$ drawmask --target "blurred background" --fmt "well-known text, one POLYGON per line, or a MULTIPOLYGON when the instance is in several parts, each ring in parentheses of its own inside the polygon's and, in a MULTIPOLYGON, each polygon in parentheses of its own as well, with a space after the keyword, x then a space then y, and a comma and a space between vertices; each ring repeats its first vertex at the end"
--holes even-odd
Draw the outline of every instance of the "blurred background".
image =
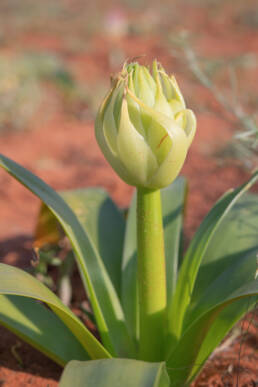
MULTIPOLYGON (((257 0, 108 0, 0 0, 0 152, 20 163, 34 172, 57 190, 91 186, 104 186, 119 205, 123 207, 128 206, 133 189, 122 182, 105 161, 96 143, 94 135, 94 120, 99 104, 109 88, 110 76, 120 70, 125 60, 136 60, 148 66, 155 57, 161 62, 168 72, 175 74, 187 104, 197 115, 198 129, 183 171, 189 182, 189 205, 187 209, 185 233, 188 241, 207 212, 217 199, 230 187, 235 187, 247 179, 251 170, 258 166, 258 13, 257 0)), ((0 261, 25 267, 29 266, 33 256, 32 243, 39 206, 38 200, 0 169, 0 261)), ((37 362, 37 354, 22 346, 31 366, 29 372, 39 374, 38 363, 42 364, 44 376, 57 379, 61 371, 49 363, 44 367, 44 358, 37 362)), ((10 355, 6 349, 15 341, 5 333, 8 341, 0 343, 1 363, 10 368, 10 355)), ((9 386, 18 386, 15 372, 8 376, 9 386)), ((45 386, 44 382, 34 379, 33 385, 45 386)), ((23 385, 29 385, 28 376, 23 385)), ((13 370, 18 370, 14 360, 13 370)), ((2 374, 7 369, 0 367, 2 374)), ((48 386, 57 385, 49 381, 48 386)))
MULTIPOLYGON (((127 206, 133 190, 121 182, 105 161, 96 144, 94 136, 94 118, 99 105, 109 87, 110 76, 120 70, 125 60, 137 60, 148 66, 155 57, 161 62, 168 72, 175 74, 188 106, 197 114, 198 128, 196 137, 183 172, 190 180, 190 196, 195 209, 189 211, 187 225, 190 236, 212 203, 228 188, 239 184, 257 164, 258 134, 257 124, 258 108, 258 9, 256 0, 163 0, 159 2, 150 0, 91 1, 81 0, 0 0, 0 151, 29 168, 57 189, 64 189, 82 186, 103 185, 120 205, 127 206)), ((38 208, 38 201, 0 170, 0 238, 27 235, 30 241, 38 208)))
MULTIPOLYGON (((234 126, 240 138, 254 149, 257 138, 257 113, 258 97, 257 71, 258 49, 257 39, 258 23, 258 9, 256 0, 164 0, 160 2, 149 0, 92 1, 82 0, 1 0, 0 7, 0 134, 15 131, 32 130, 57 116, 66 120, 75 119, 80 123, 93 119, 100 101, 109 86, 109 75, 119 71, 124 61, 136 58, 144 64, 149 64, 153 58, 158 58, 166 67, 167 71, 174 72, 179 80, 189 104, 197 112, 212 110, 216 116, 224 116, 235 121, 234 126), (199 86, 204 86, 208 91, 199 86)), ((239 145, 238 150, 240 154, 246 151, 239 145)))

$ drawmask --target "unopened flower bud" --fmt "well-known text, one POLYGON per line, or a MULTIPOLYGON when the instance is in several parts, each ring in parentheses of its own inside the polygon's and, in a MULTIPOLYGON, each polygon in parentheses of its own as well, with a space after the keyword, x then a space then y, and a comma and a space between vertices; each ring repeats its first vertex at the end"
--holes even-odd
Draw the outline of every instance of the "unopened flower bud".
POLYGON ((152 189, 158 189, 169 185, 177 176, 185 160, 188 149, 193 139, 196 128, 196 121, 194 113, 185 106, 184 99, 173 76, 168 76, 159 63, 153 61, 152 75, 148 68, 137 63, 125 64, 121 73, 112 81, 113 87, 103 102, 96 118, 95 131, 98 143, 106 159, 121 178, 130 185, 152 189))

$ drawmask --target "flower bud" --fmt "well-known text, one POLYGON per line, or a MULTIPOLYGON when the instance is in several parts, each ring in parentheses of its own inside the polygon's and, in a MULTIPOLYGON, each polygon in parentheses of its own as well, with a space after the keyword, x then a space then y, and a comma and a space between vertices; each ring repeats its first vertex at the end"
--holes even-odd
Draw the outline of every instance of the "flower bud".
POLYGON ((97 116, 95 126, 96 139, 106 159, 121 178, 130 185, 152 189, 158 189, 169 185, 177 176, 185 160, 188 149, 193 139, 196 128, 196 121, 194 113, 185 106, 184 99, 173 76, 168 76, 160 64, 154 61, 151 75, 148 68, 137 63, 125 64, 120 74, 112 81, 113 87, 102 103, 97 116))

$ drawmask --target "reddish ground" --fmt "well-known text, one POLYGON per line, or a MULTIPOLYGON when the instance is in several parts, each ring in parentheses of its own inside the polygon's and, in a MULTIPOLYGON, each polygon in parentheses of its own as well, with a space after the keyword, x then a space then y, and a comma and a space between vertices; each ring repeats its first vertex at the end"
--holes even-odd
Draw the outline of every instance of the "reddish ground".
MULTIPOLYGON (((45 34, 31 34, 27 32, 11 42, 10 49, 42 49, 57 52, 63 57, 78 79, 90 85, 94 93, 94 82, 98 79, 107 79, 109 73, 117 69, 110 63, 110 49, 123 50, 124 56, 129 58, 147 53, 145 64, 157 56, 169 71, 174 71, 187 98, 188 105, 197 112, 198 124, 197 134, 182 172, 189 179, 189 203, 186 216, 186 236, 189 240, 206 213, 218 198, 229 188, 235 187, 245 181, 250 174, 232 159, 229 163, 215 155, 231 138, 233 134, 234 119, 222 110, 210 92, 205 89, 188 76, 166 41, 158 35, 149 34, 114 37, 97 34, 86 43, 91 47, 89 52, 68 52, 65 39, 45 34)), ((0 135, 1 152, 27 167, 56 189, 63 189, 92 186, 104 186, 119 206, 128 206, 133 189, 121 182, 105 161, 95 142, 92 120, 81 121, 74 115, 65 113, 60 105, 48 120, 44 119, 44 108, 31 125, 32 129, 22 132, 4 133, 0 135)), ((0 171, 0 258, 2 262, 23 267, 28 266, 32 257, 32 238, 39 204, 38 200, 4 172, 0 171)), ((211 17, 202 6, 188 6, 186 14, 182 8, 178 8, 178 16, 184 19, 184 28, 189 28, 195 33, 203 29, 206 34, 199 34, 194 46, 200 54, 206 53, 211 57, 233 55, 255 52, 258 46, 258 31, 236 25, 233 3, 229 3, 220 19, 211 17)), ((49 387, 56 386, 62 369, 0 326, 0 387, 24 387, 29 385, 41 387, 49 387)), ((242 326, 244 333, 227 347, 213 356, 193 386, 240 386, 244 387, 257 386, 258 378, 255 369, 256 322, 242 326)), ((257 89, 257 70, 252 69, 248 74, 244 74, 244 80, 257 89)), ((177 23, 175 30, 180 28, 177 23)))

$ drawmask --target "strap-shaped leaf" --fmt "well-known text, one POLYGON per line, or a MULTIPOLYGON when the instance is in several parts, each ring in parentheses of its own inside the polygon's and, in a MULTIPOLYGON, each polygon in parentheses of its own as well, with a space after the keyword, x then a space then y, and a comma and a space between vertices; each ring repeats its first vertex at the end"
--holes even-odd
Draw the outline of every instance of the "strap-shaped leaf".
POLYGON ((187 185, 185 178, 179 177, 169 186, 161 191, 162 199, 163 216, 164 234, 165 243, 166 265, 167 291, 167 304, 169 309, 175 289, 177 280, 178 271, 180 264, 181 257, 180 256, 181 242, 183 222, 183 214, 185 202, 187 185))
POLYGON ((192 372, 193 372, 198 358, 198 354, 206 336, 215 320, 223 310, 234 302, 244 298, 248 298, 257 295, 258 289, 258 282, 255 280, 246 285, 229 295, 216 305, 214 305, 212 309, 208 310, 204 307, 205 313, 199 316, 199 318, 194 321, 183 334, 179 341, 170 354, 167 361, 167 368, 173 387, 182 386, 190 381, 192 372))
POLYGON ((254 307, 258 297, 254 296, 241 299, 232 303, 220 312, 213 323, 210 327, 208 332, 205 338, 203 339, 200 350, 196 358, 195 363, 189 376, 190 380, 194 379, 200 371, 208 358, 214 350, 221 342, 226 335, 241 318, 250 310, 254 307))
POLYGON ((128 214, 126 226, 125 238, 122 265, 121 297, 123 307, 127 324, 129 329, 132 336, 137 341, 139 337, 139 311, 138 304, 137 281, 137 252, 136 214, 136 195, 134 195, 130 207, 128 214))
POLYGON ((8 295, 8 296, 0 295, 0 323, 24 340, 62 366, 72 360, 87 360, 89 357, 85 350, 69 329, 53 312, 46 308, 43 304, 36 302, 32 299, 19 296, 8 295))
MULTIPOLYGON (((229 293, 252 281, 256 273, 258 245, 258 196, 250 193, 245 193, 237 202, 228 213, 217 229, 212 238, 204 255, 196 281, 193 295, 184 322, 184 331, 193 321, 194 317, 201 313, 202 307, 210 308, 229 293)), ((226 307, 216 318, 203 341, 199 352, 195 362, 196 364, 192 371, 191 379, 197 374, 208 357, 238 320, 254 305, 256 298, 242 299, 226 307)))
MULTIPOLYGON (((107 358, 111 356, 105 349, 75 315, 59 300, 57 296, 53 293, 44 285, 29 274, 24 271, 12 266, 4 264, 0 264, 0 295, 12 295, 32 298, 46 303, 52 310, 63 322, 70 330, 85 349, 89 356, 94 359, 107 358)), ((5 309, 1 310, 1 314, 5 315, 5 309)))
POLYGON ((103 263, 89 237, 85 232, 73 211, 55 191, 40 179, 21 166, 4 156, 0 154, 0 166, 2 167, 24 185, 41 199, 45 203, 61 224, 73 247, 76 257, 82 280, 87 290, 101 336, 104 344, 108 351, 114 355, 127 356, 133 352, 133 347, 125 325, 123 313, 118 296, 103 263))
MULTIPOLYGON (((181 241, 183 214, 184 205, 186 193, 186 182, 184 178, 178 177, 171 185, 166 188, 161 190, 161 195, 163 215, 164 235, 166 262, 167 289, 168 305, 170 305, 176 282, 179 263, 179 253, 181 241)), ((136 247, 137 243, 136 236, 136 197, 134 197, 129 211, 126 228, 122 268, 122 304, 124 309, 127 322, 132 331, 135 338, 138 338, 138 316, 136 280, 137 272, 137 260, 136 247)))
POLYGON ((226 215, 216 230, 211 239, 202 260, 196 280, 191 300, 190 308, 193 309, 195 305, 206 290, 219 275, 228 268, 236 265, 244 256, 248 256, 254 250, 253 259, 253 265, 250 265, 249 271, 249 275, 240 277, 238 282, 236 282, 237 277, 234 278, 234 285, 236 289, 248 281, 250 274, 252 277, 256 267, 256 260, 255 256, 258 251, 258 195, 248 193, 244 193, 242 197, 240 198, 226 215))
MULTIPOLYGON (((185 325, 184 330, 189 326, 203 314, 214 307, 216 305, 220 304, 238 289, 244 286, 248 286, 255 278, 256 270, 256 258, 257 252, 253 251, 248 254, 244 255, 240 259, 225 270, 213 281, 200 298, 197 304, 190 312, 187 316, 187 320, 185 325)), ((258 280, 257 282, 257 293, 258 291, 258 280)))
MULTIPOLYGON (((59 192, 62 197, 75 213, 81 224, 90 238, 92 243, 102 259, 106 269, 118 295, 120 295, 121 269, 121 265, 124 235, 125 229, 125 221, 121 212, 110 198, 105 190, 98 188, 85 188, 59 192)), ((35 245, 39 247, 45 243, 57 243, 60 237, 58 232, 57 223, 53 215, 47 207, 43 204, 40 211, 35 236, 35 245)))
POLYGON ((168 375, 166 371, 165 363, 149 363, 141 361, 125 359, 107 359, 105 360, 89 361, 85 362, 75 361, 71 361, 66 367, 63 373, 59 386, 62 387, 69 387, 73 385, 77 387, 91 387, 95 386, 100 387, 169 387, 170 383, 168 375))
POLYGON ((174 294, 172 305, 169 311, 169 331, 168 348, 174 345, 181 335, 185 313, 189 305, 199 268, 210 241, 214 233, 224 218, 244 192, 248 190, 257 180, 258 176, 258 170, 250 179, 249 181, 234 191, 230 191, 221 198, 215 205, 204 220, 195 235, 188 249, 183 261, 179 274, 175 295, 174 294))

